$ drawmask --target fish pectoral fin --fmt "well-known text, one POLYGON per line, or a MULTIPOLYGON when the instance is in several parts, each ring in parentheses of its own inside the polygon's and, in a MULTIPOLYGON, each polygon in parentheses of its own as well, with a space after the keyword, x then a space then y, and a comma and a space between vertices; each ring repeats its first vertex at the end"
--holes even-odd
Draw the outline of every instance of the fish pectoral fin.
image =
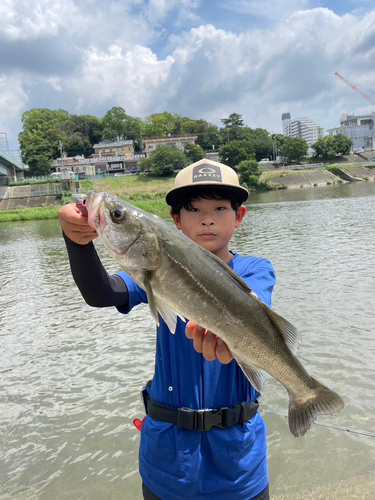
POLYGON ((171 333, 175 334, 176 330, 177 320, 178 316, 183 322, 187 322, 185 318, 171 309, 171 307, 161 299, 155 296, 153 292, 151 284, 147 273, 144 274, 143 279, 144 288, 146 292, 149 305, 152 314, 158 326, 160 327, 159 314, 167 325, 171 333))
POLYGON ((262 370, 256 368, 237 361, 240 367, 245 375, 253 386, 259 393, 263 393, 263 387, 265 382, 268 377, 268 374, 262 370))
POLYGON ((287 346, 294 355, 300 346, 301 342, 301 338, 300 334, 296 328, 289 322, 284 318, 276 313, 272 310, 264 303, 260 302, 260 304, 276 326, 280 334, 287 346))
POLYGON ((184 322, 186 322, 185 318, 177 313, 167 304, 160 298, 156 298, 155 301, 157 310, 164 321, 167 325, 171 333, 175 334, 176 330, 177 320, 178 316, 184 322))
POLYGON ((143 279, 144 289, 145 289, 147 296, 148 302, 152 315, 154 318, 158 327, 160 324, 159 320, 157 304, 156 299, 153 292, 149 278, 146 273, 143 279))

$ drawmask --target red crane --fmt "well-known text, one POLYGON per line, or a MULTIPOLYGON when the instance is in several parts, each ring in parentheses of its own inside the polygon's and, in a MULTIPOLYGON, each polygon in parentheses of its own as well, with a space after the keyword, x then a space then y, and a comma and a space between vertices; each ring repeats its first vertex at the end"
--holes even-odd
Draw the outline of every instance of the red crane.
POLYGON ((349 86, 354 90, 360 94, 367 100, 373 104, 371 105, 375 105, 375 101, 372 99, 355 85, 353 82, 351 82, 338 73, 336 72, 335 71, 335 75, 345 82, 348 86, 349 86))

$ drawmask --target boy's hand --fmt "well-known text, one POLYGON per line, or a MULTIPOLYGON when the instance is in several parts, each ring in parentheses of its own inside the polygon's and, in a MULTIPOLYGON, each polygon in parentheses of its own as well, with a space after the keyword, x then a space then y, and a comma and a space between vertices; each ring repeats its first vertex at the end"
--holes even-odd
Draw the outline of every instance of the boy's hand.
POLYGON ((196 351, 203 354, 204 358, 210 361, 217 359, 223 364, 227 364, 232 361, 233 357, 225 343, 213 333, 190 321, 186 324, 186 329, 185 331, 186 335, 189 339, 193 339, 193 344, 196 351))
POLYGON ((67 237, 74 242, 81 245, 85 245, 94 239, 98 237, 97 231, 88 225, 88 218, 81 215, 81 213, 75 204, 67 204, 60 208, 58 215, 61 228, 67 237))

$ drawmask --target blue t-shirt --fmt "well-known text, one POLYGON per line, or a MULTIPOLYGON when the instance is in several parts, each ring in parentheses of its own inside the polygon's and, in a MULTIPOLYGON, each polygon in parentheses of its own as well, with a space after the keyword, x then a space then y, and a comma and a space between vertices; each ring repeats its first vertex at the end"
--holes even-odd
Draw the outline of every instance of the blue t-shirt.
MULTIPOLYGON (((174 425, 147 417, 142 426, 139 462, 140 474, 147 487, 157 496, 164 500, 218 500, 249 499, 260 493, 268 484, 266 437, 266 426, 258 412, 251 421, 224 429, 214 428, 206 432, 182 429, 174 425)), ((239 402, 255 400, 259 395, 246 378, 235 360, 225 366, 218 361, 208 361, 194 349, 193 342, 185 336, 186 324, 179 319, 175 336, 171 333, 161 317, 157 332, 155 373, 150 391, 151 397, 160 403, 176 407, 188 407, 194 409, 229 407, 239 402)), ((242 256, 235 254, 229 265, 250 287, 264 303, 271 306, 271 295, 275 282, 275 274, 271 263, 264 259, 242 256)), ((130 294, 130 310, 139 303, 147 302, 146 292, 125 273, 121 272, 130 294)))

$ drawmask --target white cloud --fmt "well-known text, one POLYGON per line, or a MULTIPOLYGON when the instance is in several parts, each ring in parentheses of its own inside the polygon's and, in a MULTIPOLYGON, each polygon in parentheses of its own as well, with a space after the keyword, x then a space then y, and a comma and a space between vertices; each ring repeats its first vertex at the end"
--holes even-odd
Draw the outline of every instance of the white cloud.
MULTIPOLYGON (((293 12, 287 9, 288 16, 273 20, 272 29, 251 28, 241 33, 233 33, 212 25, 194 21, 200 3, 174 0, 133 0, 101 4, 96 0, 83 0, 61 4, 56 0, 40 0, 27 6, 26 0, 2 0, 0 12, 6 21, 4 31, 11 47, 10 37, 50 37, 48 41, 55 50, 33 74, 33 65, 19 60, 19 66, 9 64, 15 60, 4 59, 4 72, 9 80, 14 78, 19 99, 10 116, 19 118, 27 101, 30 107, 57 107, 73 112, 89 112, 98 116, 113 106, 123 106, 129 114, 142 117, 165 110, 194 118, 204 118, 220 126, 220 120, 234 111, 242 114, 246 124, 276 131, 281 129, 281 113, 289 109, 293 116, 307 116, 325 127, 337 125, 341 111, 352 112, 354 98, 359 102, 358 108, 366 108, 367 102, 333 75, 337 71, 352 81, 374 89, 375 63, 375 10, 363 14, 353 13, 340 16, 326 8, 302 9, 308 2, 288 3, 293 12), (195 27, 171 36, 164 45, 172 12, 178 22, 188 19, 195 27), (74 16, 66 14, 71 6, 74 16), (17 77, 12 77, 11 71, 17 71, 17 77), (135 6, 143 11, 132 11, 135 6), (72 63, 64 65, 65 59, 72 63), (28 102, 25 89, 30 97, 28 102)), ((234 1, 229 4, 226 13, 230 17, 230 9, 246 8, 255 15, 262 15, 257 3, 234 1)), ((46 41, 23 42, 28 48, 27 59, 40 57, 40 48, 46 41)), ((275 12, 286 7, 286 0, 272 2, 275 12)), ((271 1, 267 0, 262 7, 264 15, 270 16, 271 1)), ((19 39, 14 45, 22 56, 19 39)))
POLYGON ((220 3, 220 7, 224 9, 245 15, 252 16, 259 18, 263 18, 269 21, 275 21, 279 22, 289 17, 293 12, 306 9, 310 5, 310 0, 261 0, 263 1, 255 0, 233 0, 229 2, 224 1, 220 3))
POLYGON ((61 81, 59 80, 61 79, 52 77, 47 79, 47 83, 55 90, 62 93, 63 89, 59 82, 61 81))
POLYGON ((18 40, 33 39, 46 36, 57 35, 60 27, 68 27, 70 19, 74 18, 78 10, 73 0, 65 0, 60 2, 55 0, 38 0, 34 2, 31 0, 2 0, 0 7, 0 15, 4 28, 2 31, 2 36, 11 40, 18 40))
POLYGON ((159 61, 151 49, 137 45, 131 50, 124 51, 117 45, 112 45, 107 52, 91 49, 86 52, 84 65, 82 71, 74 79, 70 85, 82 96, 78 106, 83 107, 82 95, 85 103, 93 105, 96 101, 100 103, 108 100, 112 100, 122 104, 128 110, 135 113, 146 112, 150 99, 155 98, 168 78, 170 69, 174 59, 169 56, 163 61, 159 61))
POLYGON ((28 102, 28 97, 22 87, 22 79, 18 76, 8 76, 4 75, 0 77, 0 132, 6 132, 11 126, 15 120, 19 119, 20 113, 23 107, 28 102))
POLYGON ((197 20, 199 19, 195 12, 200 3, 200 0, 149 0, 147 9, 146 10, 149 23, 152 25, 156 24, 165 19, 170 12, 177 10, 178 12, 177 21, 184 20, 197 20))

